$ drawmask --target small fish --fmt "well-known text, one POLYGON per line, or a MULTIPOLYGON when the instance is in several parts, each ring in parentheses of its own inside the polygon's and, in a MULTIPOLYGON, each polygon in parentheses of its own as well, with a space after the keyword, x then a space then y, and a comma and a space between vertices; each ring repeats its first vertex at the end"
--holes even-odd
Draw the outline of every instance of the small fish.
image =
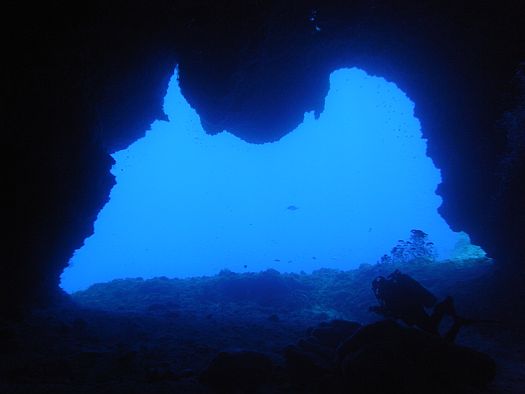
POLYGON ((247 268, 247 265, 245 263, 244 268, 247 268))
POLYGON ((280 259, 275 259, 272 261, 276 262, 280 262, 280 259))
POLYGON ((300 209, 296 206, 294 205, 289 205, 287 208, 288 210, 293 211, 300 209))

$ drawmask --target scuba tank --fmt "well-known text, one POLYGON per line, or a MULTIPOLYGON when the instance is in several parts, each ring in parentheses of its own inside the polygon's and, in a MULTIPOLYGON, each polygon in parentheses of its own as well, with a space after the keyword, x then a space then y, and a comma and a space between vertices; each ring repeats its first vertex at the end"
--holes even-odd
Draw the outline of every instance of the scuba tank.
POLYGON ((402 309, 410 305, 420 305, 429 308, 436 304, 437 298, 429 291, 413 278, 397 270, 386 278, 382 276, 376 277, 372 283, 372 289, 378 301, 383 308, 396 310, 401 308, 402 309))

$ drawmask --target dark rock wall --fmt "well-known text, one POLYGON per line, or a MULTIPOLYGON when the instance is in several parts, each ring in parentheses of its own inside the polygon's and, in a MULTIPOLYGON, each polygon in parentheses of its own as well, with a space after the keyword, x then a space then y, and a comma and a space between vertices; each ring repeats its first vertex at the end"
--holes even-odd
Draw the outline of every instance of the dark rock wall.
POLYGON ((523 64, 525 56, 524 14, 519 1, 500 1, 493 4, 432 1, 355 1, 257 1, 221 2, 208 0, 184 1, 93 2, 82 4, 52 1, 11 11, 16 24, 8 35, 15 50, 10 58, 13 68, 8 72, 7 133, 15 138, 15 242, 9 247, 12 252, 2 265, 2 301, 14 307, 48 301, 56 293, 59 275, 75 249, 92 233, 95 217, 108 198, 114 180, 109 172, 112 162, 109 153, 125 147, 144 134, 152 120, 162 118, 162 100, 175 65, 179 63, 182 91, 199 113, 205 128, 211 134, 227 129, 251 143, 278 140, 302 121, 304 111, 322 112, 330 72, 337 68, 356 66, 395 83, 416 103, 416 113, 428 141, 428 153, 442 172, 443 182, 438 191, 444 200, 441 212, 454 229, 467 231, 507 272, 524 271, 521 243, 525 240, 523 146, 523 64))

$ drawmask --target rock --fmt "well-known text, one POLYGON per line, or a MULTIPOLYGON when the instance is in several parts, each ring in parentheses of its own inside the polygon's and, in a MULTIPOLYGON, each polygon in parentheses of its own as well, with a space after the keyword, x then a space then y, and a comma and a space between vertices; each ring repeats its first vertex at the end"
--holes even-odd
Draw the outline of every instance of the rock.
POLYGON ((284 351, 287 371, 292 381, 296 386, 317 392, 390 393, 422 393, 467 392, 485 387, 495 376, 495 363, 491 358, 477 351, 448 342, 438 336, 415 329, 402 326, 393 321, 388 320, 364 326, 349 321, 335 320, 321 324, 308 330, 308 336, 299 340, 296 345, 288 346, 284 351))
POLYGON ((284 348, 284 358, 285 356, 287 370, 294 380, 306 380, 306 381, 319 379, 330 371, 331 367, 327 362, 325 358, 321 357, 314 353, 306 351, 298 346, 294 345, 284 348))
POLYGON ((200 376, 200 380, 219 391, 229 392, 237 390, 243 390, 251 392, 256 391, 257 387, 271 380, 274 367, 272 360, 267 356, 261 353, 252 351, 234 351, 232 352, 221 352, 212 360, 207 368, 200 376))
POLYGON ((361 326, 361 324, 355 322, 343 320, 330 320, 332 321, 319 323, 319 326, 311 330, 311 336, 317 339, 320 344, 335 349, 339 344, 357 331, 361 326))
POLYGON ((495 363, 491 358, 480 352, 445 341, 441 338, 416 329, 403 327, 392 321, 383 321, 363 327, 341 345, 337 351, 337 358, 345 389, 358 392, 435 392, 458 391, 463 392, 473 388, 484 388, 495 376, 495 363))
POLYGON ((161 365, 159 366, 150 368, 146 372, 146 378, 148 382, 176 381, 179 381, 192 378, 194 375, 194 371, 190 369, 186 369, 181 371, 176 371, 168 365, 161 365))
POLYGON ((329 380, 333 380, 333 376, 336 372, 336 366, 334 362, 336 358, 336 347, 362 326, 358 323, 342 320, 333 320, 328 322, 322 322, 316 327, 307 330, 308 336, 299 340, 296 345, 288 346, 284 351, 284 355, 288 372, 293 380, 300 385, 305 384, 311 385, 313 384, 317 387, 325 386, 325 383, 329 380))

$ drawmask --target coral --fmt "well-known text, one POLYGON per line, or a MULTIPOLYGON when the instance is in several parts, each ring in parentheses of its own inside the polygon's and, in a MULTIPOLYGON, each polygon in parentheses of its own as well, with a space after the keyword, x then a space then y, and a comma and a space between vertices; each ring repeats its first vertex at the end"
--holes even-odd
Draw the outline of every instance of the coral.
POLYGON ((481 259, 487 256, 481 247, 471 244, 470 238, 466 233, 462 233, 461 237, 456 243, 452 252, 451 258, 455 260, 481 259))
POLYGON ((399 240, 396 246, 393 247, 389 255, 383 255, 380 260, 380 263, 403 263, 417 260, 430 261, 435 261, 437 257, 433 242, 428 241, 428 234, 419 229, 413 229, 411 232, 410 237, 408 241, 403 240, 399 240))

